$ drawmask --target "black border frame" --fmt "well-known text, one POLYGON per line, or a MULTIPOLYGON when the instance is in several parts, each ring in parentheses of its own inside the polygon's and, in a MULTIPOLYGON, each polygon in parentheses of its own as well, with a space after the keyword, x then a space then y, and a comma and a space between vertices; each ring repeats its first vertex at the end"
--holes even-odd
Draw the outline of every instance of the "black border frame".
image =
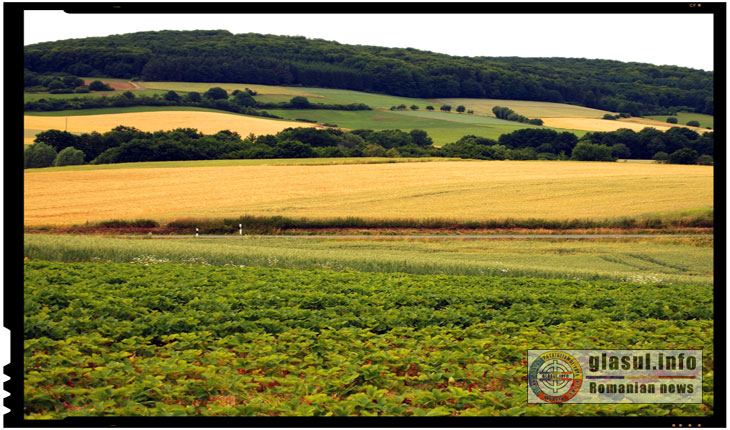
MULTIPOLYGON (((11 411, 3 417, 5 427, 244 427, 529 427, 690 427, 725 427, 727 418, 726 369, 726 267, 726 162, 727 158, 726 51, 726 3, 537 3, 299 3, 295 2, 273 3, 145 3, 141 2, 101 3, 5 3, 4 8, 4 125, 5 142, 16 142, 22 138, 22 111, 16 108, 23 97, 22 87, 11 84, 22 80, 22 70, 15 65, 23 55, 22 37, 18 37, 18 31, 23 29, 23 10, 64 10, 70 13, 141 13, 189 14, 236 13, 306 13, 329 14, 337 13, 442 14, 484 13, 495 14, 672 14, 701 13, 713 15, 714 30, 715 118, 716 162, 714 180, 715 218, 722 221, 715 225, 714 349, 716 362, 720 364, 714 373, 715 393, 715 415, 708 417, 631 417, 609 416, 570 417, 331 417, 100 417, 42 421, 28 421, 23 419, 23 365, 23 320, 17 306, 22 300, 22 289, 17 287, 17 280, 23 276, 18 261, 23 238, 22 194, 16 186, 23 174, 22 166, 14 161, 22 156, 20 147, 10 144, 4 145, 4 244, 4 326, 10 329, 11 361, 2 371, 11 378, 3 386, 11 394, 2 401, 11 411)), ((678 29, 678 37, 692 37, 678 29)), ((669 43, 666 39, 652 42, 669 43)))

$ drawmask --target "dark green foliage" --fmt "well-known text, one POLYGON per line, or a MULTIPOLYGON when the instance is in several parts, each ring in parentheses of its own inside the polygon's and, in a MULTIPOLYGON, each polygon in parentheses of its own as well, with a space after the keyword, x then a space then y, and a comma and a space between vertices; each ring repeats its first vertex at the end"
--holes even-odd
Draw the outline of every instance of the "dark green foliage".
POLYGON ((610 147, 603 145, 594 144, 584 141, 580 141, 572 151, 571 159, 581 161, 615 161, 610 147))
POLYGON ((696 127, 700 127, 700 123, 699 122, 695 120, 690 120, 692 121, 688 121, 686 125, 696 127))
POLYGON ((466 108, 464 107, 466 106, 460 105, 456 107, 456 112, 461 113, 465 112, 466 108))
POLYGON ((425 107, 427 108, 426 109, 430 111, 433 111, 434 109, 434 107, 430 105, 425 107))
POLYGON ((99 80, 94 80, 96 81, 92 81, 89 85, 89 89, 92 91, 115 91, 112 87, 105 83, 99 80))
MULTIPOLYGON (((412 49, 346 45, 318 39, 254 34, 232 34, 226 31, 207 31, 158 31, 41 43, 24 47, 24 66, 34 74, 65 72, 80 76, 141 77, 145 80, 206 82, 239 82, 275 85, 297 85, 347 89, 422 98, 439 97, 479 97, 573 103, 595 108, 636 115, 653 113, 660 114, 676 106, 687 106, 698 112, 713 113, 713 73, 673 66, 659 66, 615 61, 559 58, 477 57, 456 57, 412 49)), ((25 81, 33 82, 32 74, 25 81)))
POLYGON ((228 100, 228 93, 223 88, 217 87, 212 87, 203 94, 203 97, 213 100, 228 100))
POLYGON ((697 164, 702 165, 713 165, 714 163, 713 157, 712 157, 708 155, 702 155, 697 158, 697 164))
POLYGON ((518 114, 511 109, 506 107, 494 106, 492 110, 497 118, 506 120, 519 122, 532 124, 537 125, 543 125, 543 121, 539 118, 531 119, 524 116, 518 114))
POLYGON ((415 105, 411 105, 410 108, 412 110, 418 110, 419 108, 419 106, 414 104, 415 105))
POLYGON ((51 166, 57 155, 56 150, 51 146, 41 142, 37 142, 31 145, 30 145, 24 149, 24 168, 39 168, 51 166))
POLYGON ((697 151, 689 148, 681 148, 674 152, 669 155, 669 163, 674 164, 697 164, 698 155, 697 151))
POLYGON ((80 150, 73 147, 67 147, 60 151, 53 162, 53 166, 80 165, 84 163, 85 154, 80 150))
POLYGON ((610 120, 614 120, 618 119, 618 116, 613 115, 609 114, 605 114, 603 117, 603 119, 610 120))
POLYGON ((79 141, 79 137, 68 132, 53 129, 41 132, 36 135, 34 142, 39 142, 52 146, 56 151, 60 151, 67 147, 78 146, 79 141))
POLYGON ((676 117, 668 117, 666 121, 667 123, 676 124, 678 123, 678 121, 676 117))
POLYGON ((667 163, 669 159, 669 155, 665 152, 661 151, 658 152, 653 155, 653 160, 657 161, 659 163, 667 163))
POLYGON ((177 102, 181 101, 181 97, 174 91, 169 91, 165 94, 164 99, 171 102, 177 102))
POLYGON ((631 152, 629 148, 625 144, 621 143, 617 143, 611 147, 611 153, 614 158, 626 159, 631 156, 631 152))
POLYGON ((450 112, 452 108, 450 105, 442 105, 440 108, 440 110, 448 112, 450 112))

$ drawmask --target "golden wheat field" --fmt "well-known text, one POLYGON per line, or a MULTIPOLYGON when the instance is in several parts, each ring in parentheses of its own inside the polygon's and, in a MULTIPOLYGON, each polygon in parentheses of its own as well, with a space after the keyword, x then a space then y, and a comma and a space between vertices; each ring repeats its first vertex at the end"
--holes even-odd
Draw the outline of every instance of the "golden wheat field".
POLYGON ((428 218, 432 217, 477 220, 511 217, 558 219, 619 217, 713 206, 713 168, 706 166, 585 162, 475 161, 441 161, 424 163, 305 166, 253 166, 156 168, 25 173, 24 178, 24 212, 26 225, 73 224, 99 220, 144 218, 165 221, 186 217, 230 217, 244 215, 279 215, 301 217, 428 218))
POLYGON ((677 126, 689 128, 699 132, 708 131, 695 127, 691 127, 684 125, 674 125, 653 120, 641 118, 629 118, 618 120, 608 120, 592 118, 568 117, 543 117, 544 126, 557 128, 604 132, 609 132, 621 129, 629 129, 638 132, 647 127, 654 128, 660 131, 665 131, 677 126))
POLYGON ((256 135, 265 134, 275 134, 288 127, 305 127, 314 125, 299 122, 283 121, 238 115, 210 112, 186 111, 157 111, 149 112, 72 116, 24 116, 24 128, 39 130, 58 129, 73 132, 106 132, 120 125, 135 127, 143 131, 149 131, 168 130, 178 128, 195 128, 199 131, 206 134, 213 134, 225 129, 237 132, 244 137, 251 133, 256 135))

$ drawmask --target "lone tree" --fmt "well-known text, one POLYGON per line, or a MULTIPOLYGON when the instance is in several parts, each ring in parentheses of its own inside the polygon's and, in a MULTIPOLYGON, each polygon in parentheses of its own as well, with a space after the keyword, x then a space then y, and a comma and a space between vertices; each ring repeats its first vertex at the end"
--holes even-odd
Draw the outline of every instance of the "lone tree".
POLYGON ((673 117, 668 117, 666 121, 668 123, 676 124, 678 122, 677 118, 673 117))
POLYGON ((430 105, 425 107, 427 108, 426 109, 430 111, 433 111, 434 109, 434 107, 430 105))
POLYGON ((228 99, 228 94, 223 88, 217 87, 213 87, 206 91, 203 95, 206 98, 213 100, 223 100, 228 99))
POLYGON ((695 120, 690 120, 692 121, 688 121, 686 125, 696 127, 700 127, 700 126, 699 122, 695 120))
POLYGON ((58 154, 53 162, 53 166, 79 165, 83 164, 85 156, 84 152, 73 147, 67 147, 58 153, 58 154))
POLYGON ((418 110, 419 108, 419 106, 418 106, 414 104, 415 105, 411 105, 410 108, 412 110, 418 110))
POLYGON ((440 110, 448 112, 450 112, 452 108, 450 105, 444 105, 440 107, 440 110))
POLYGON ((456 111, 460 113, 461 113, 465 112, 466 108, 464 107, 466 106, 460 105, 458 107, 457 105, 456 111))

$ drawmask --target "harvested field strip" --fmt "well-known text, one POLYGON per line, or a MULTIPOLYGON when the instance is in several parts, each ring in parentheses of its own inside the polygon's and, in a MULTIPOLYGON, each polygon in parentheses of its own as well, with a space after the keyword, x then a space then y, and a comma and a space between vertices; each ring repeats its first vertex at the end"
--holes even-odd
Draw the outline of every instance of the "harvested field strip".
POLYGON ((251 133, 258 134, 274 134, 288 127, 306 127, 311 125, 305 123, 282 121, 245 116, 210 112, 190 111, 159 111, 157 112, 143 112, 86 116, 57 116, 53 117, 35 116, 24 116, 24 128, 45 130, 50 129, 66 129, 71 132, 90 132, 94 131, 103 132, 108 131, 120 125, 130 126, 145 131, 168 130, 178 128, 195 128, 206 134, 213 134, 225 129, 237 132, 243 137, 251 133))
POLYGON ((501 161, 485 162, 452 161, 444 162, 312 166, 249 166, 106 170, 26 173, 24 177, 24 209, 26 225, 75 224, 98 220, 151 218, 161 222, 183 217, 209 218, 247 215, 331 218, 356 216, 373 219, 391 218, 410 219, 449 218, 465 220, 513 219, 602 219, 713 206, 713 169, 709 166, 696 166, 618 163, 501 161))
POLYGON ((567 129, 577 129, 591 131, 606 132, 615 131, 621 129, 630 129, 636 132, 640 131, 645 128, 654 128, 660 131, 665 131, 675 126, 678 126, 692 129, 701 133, 709 130, 699 128, 680 125, 673 125, 653 120, 642 118, 627 118, 619 120, 609 120, 590 118, 566 117, 555 117, 553 118, 543 118, 544 122, 544 126, 549 127, 567 129))

